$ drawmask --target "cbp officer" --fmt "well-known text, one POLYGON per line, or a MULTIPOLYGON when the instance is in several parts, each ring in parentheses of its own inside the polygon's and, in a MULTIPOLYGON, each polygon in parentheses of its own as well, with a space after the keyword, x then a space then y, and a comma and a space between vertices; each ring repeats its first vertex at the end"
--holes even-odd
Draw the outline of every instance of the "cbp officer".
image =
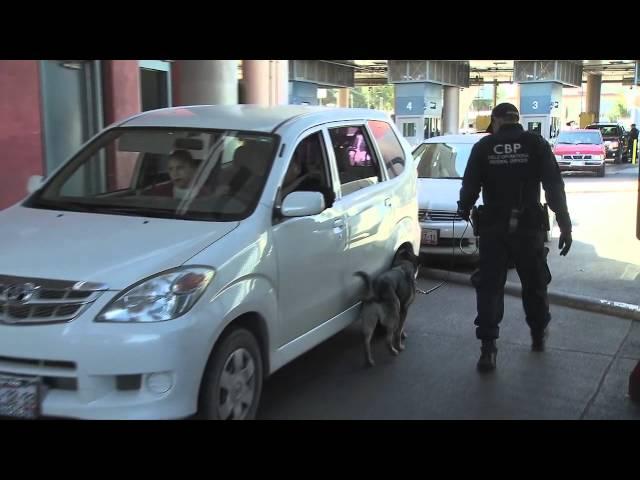
POLYGON ((561 234, 559 240, 560 255, 567 255, 572 242, 571 224, 562 177, 549 144, 540 135, 524 131, 519 122, 519 112, 513 104, 501 103, 492 110, 491 133, 474 145, 464 174, 457 213, 467 221, 482 189, 483 203, 475 216, 479 233, 479 269, 471 276, 477 295, 476 337, 482 341, 481 355, 477 365, 479 371, 484 372, 495 370, 497 353, 496 340, 499 335, 499 325, 503 316, 505 283, 509 258, 514 261, 522 286, 522 302, 531 334, 533 351, 544 351, 546 329, 550 319, 547 289, 551 276, 546 259, 548 251, 544 244, 545 232, 549 230, 547 213, 540 203, 540 183, 544 187, 547 205, 555 212, 561 234))

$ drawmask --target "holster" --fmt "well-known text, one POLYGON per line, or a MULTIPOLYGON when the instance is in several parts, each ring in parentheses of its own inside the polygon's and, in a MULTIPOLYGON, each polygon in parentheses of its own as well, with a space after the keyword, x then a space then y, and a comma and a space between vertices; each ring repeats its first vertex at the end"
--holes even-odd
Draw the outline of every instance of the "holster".
POLYGON ((548 205, 545 203, 542 208, 543 212, 543 226, 545 230, 546 231, 550 231, 551 227, 549 221, 549 212, 548 205))
POLYGON ((470 216, 472 224, 473 231, 473 235, 478 238, 479 234, 480 216, 478 207, 474 206, 471 211, 471 215, 470 216))

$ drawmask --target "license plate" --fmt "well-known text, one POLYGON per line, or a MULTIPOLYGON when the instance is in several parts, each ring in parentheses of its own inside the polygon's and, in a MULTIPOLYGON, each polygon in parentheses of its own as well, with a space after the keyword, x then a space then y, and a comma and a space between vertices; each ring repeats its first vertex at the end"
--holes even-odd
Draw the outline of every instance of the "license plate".
POLYGON ((41 383, 39 378, 33 377, 20 377, 0 375, 0 416, 4 416, 28 419, 36 419, 40 414, 40 401, 41 383))
POLYGON ((422 234, 422 243, 428 245, 437 245, 439 238, 439 229, 423 229, 422 234))
POLYGON ((584 161, 572 161, 571 164, 571 166, 584 166, 584 161))

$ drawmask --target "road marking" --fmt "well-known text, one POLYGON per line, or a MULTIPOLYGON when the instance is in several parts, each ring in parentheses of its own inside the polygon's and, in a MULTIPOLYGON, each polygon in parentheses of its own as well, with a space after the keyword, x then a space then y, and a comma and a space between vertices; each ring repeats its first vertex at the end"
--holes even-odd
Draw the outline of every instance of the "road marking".
POLYGON ((619 302, 602 299, 599 300, 599 301, 601 305, 605 305, 636 312, 640 312, 640 306, 638 305, 625 303, 623 302, 619 302))

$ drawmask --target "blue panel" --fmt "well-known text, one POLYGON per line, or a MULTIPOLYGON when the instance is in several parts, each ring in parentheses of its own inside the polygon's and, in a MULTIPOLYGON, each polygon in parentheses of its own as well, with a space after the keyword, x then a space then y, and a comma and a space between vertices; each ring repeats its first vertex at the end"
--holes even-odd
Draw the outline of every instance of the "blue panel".
POLYGON ((422 82, 423 83, 411 83, 395 84, 395 97, 407 97, 424 96, 425 94, 426 83, 422 82))
POLYGON ((529 115, 534 114, 545 115, 550 113, 552 100, 550 95, 534 95, 530 96, 521 96, 520 103, 520 115, 529 115))
POLYGON ((317 97, 317 91, 318 87, 315 83, 294 81, 295 82, 291 82, 291 92, 293 96, 308 97, 317 97))
POLYGON ((404 83, 395 85, 395 114, 402 115, 440 117, 442 113, 443 95, 443 89, 442 85, 426 82, 420 82, 418 83, 404 83))
POLYGON ((562 96, 562 85, 556 82, 542 82, 538 83, 528 83, 520 85, 520 113, 525 115, 530 114, 539 114, 544 115, 552 113, 554 116, 559 114, 562 96))
POLYGON ((520 84, 520 93, 521 97, 528 96, 546 95, 551 96, 554 82, 541 82, 539 83, 528 83, 520 84))
POLYGON ((424 96, 420 95, 421 96, 413 96, 397 97, 396 95, 395 102, 395 114, 400 115, 423 116, 425 112, 425 100, 424 96))
POLYGON ((431 97, 440 98, 441 100, 443 93, 443 86, 439 84, 429 83, 425 83, 424 86, 424 93, 425 97, 431 97))
POLYGON ((314 105, 318 105, 317 90, 318 89, 317 84, 306 82, 293 81, 295 82, 290 82, 290 92, 289 103, 296 105, 305 104, 314 105))

